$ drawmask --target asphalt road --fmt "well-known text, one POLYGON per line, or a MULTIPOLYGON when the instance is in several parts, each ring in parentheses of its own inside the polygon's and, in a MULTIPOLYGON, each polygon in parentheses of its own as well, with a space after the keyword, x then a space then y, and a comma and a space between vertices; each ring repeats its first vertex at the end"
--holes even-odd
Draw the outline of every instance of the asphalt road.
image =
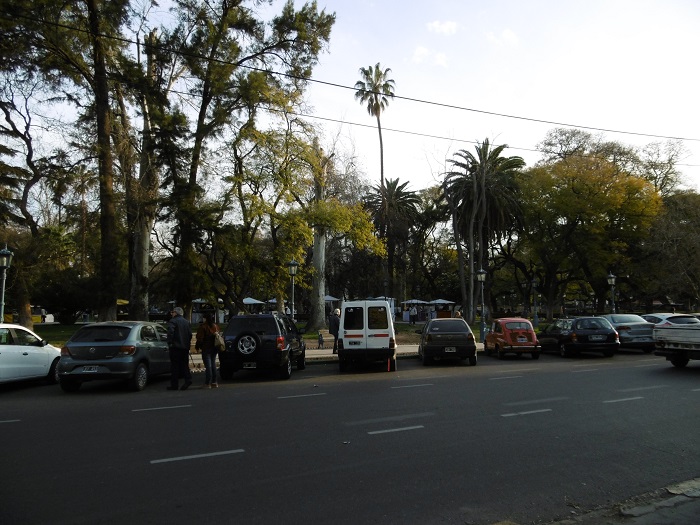
MULTIPOLYGON (((700 385, 700 365, 676 370, 659 357, 628 352, 610 359, 595 356, 572 359, 543 355, 540 360, 480 358, 477 367, 447 364, 424 367, 416 360, 400 360, 398 373, 385 373, 378 367, 338 375, 337 364, 312 364, 283 382, 257 373, 241 372, 215 390, 166 391, 167 379, 157 380, 140 393, 131 393, 115 383, 85 384, 77 394, 64 394, 58 386, 27 384, 0 387, 0 502, 0 522, 25 524, 218 523, 258 524, 283 523, 489 524, 505 521, 521 524, 551 521, 612 503, 700 475, 698 446, 700 385)), ((195 386, 204 379, 197 374, 195 386)))

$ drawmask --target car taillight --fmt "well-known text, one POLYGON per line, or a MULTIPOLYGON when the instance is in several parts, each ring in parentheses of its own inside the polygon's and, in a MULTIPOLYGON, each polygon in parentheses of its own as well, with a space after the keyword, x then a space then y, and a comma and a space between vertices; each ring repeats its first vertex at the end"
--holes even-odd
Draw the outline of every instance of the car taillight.
POLYGON ((577 334, 574 332, 571 333, 571 339, 573 343, 577 342, 577 338, 578 338, 577 334))
POLYGON ((469 333, 467 337, 468 339, 468 341, 474 341, 475 339, 473 333, 469 333))
POLYGON ((431 340, 431 334, 427 334, 429 335, 426 335, 426 343, 429 343, 431 340))
POLYGON ((277 350, 281 350, 280 351, 284 350, 285 346, 285 338, 280 336, 279 335, 276 339, 276 344, 277 350))
POLYGON ((665 322, 655 325, 658 327, 670 326, 673 324, 665 320, 665 322))
POLYGON ((133 355, 136 351, 136 347, 134 346, 121 346, 119 351, 119 355, 133 355))
POLYGON ((396 347, 396 343, 394 339, 392 338, 390 338, 389 341, 389 348, 391 349, 395 349, 396 347))
POLYGON ((69 349, 67 346, 63 346, 61 349, 61 356, 71 356, 71 354, 69 349))

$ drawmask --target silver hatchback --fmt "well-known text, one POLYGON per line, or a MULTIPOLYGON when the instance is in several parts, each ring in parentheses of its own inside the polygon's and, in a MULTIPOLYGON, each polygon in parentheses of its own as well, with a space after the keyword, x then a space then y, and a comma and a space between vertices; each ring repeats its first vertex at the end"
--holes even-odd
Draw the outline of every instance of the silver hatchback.
POLYGON ((77 391, 83 382, 96 380, 121 379, 127 382, 131 389, 138 391, 145 389, 149 376, 170 373, 170 360, 167 342, 167 330, 163 325, 145 321, 120 321, 89 324, 82 327, 67 341, 61 350, 61 356, 58 366, 58 378, 61 388, 67 392, 77 391))

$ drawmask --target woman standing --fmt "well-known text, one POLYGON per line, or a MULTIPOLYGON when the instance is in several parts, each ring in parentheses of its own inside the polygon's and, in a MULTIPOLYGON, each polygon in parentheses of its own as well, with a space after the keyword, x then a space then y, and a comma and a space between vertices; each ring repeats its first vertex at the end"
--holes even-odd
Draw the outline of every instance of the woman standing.
POLYGON ((203 388, 207 389, 219 387, 216 380, 216 364, 217 350, 215 344, 215 335, 220 329, 214 321, 211 313, 204 313, 203 320, 198 329, 196 336, 196 343, 195 348, 200 350, 205 368, 205 383, 203 388))

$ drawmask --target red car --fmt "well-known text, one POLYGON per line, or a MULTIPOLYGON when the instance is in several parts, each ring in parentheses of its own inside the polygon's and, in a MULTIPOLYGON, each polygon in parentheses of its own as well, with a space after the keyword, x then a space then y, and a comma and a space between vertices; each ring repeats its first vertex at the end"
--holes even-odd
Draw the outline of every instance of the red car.
POLYGON ((533 359, 539 359, 541 348, 534 330, 529 320, 522 318, 500 318, 493 321, 490 331, 485 335, 484 348, 486 355, 496 354, 500 360, 507 353, 518 354, 529 353, 533 359))

